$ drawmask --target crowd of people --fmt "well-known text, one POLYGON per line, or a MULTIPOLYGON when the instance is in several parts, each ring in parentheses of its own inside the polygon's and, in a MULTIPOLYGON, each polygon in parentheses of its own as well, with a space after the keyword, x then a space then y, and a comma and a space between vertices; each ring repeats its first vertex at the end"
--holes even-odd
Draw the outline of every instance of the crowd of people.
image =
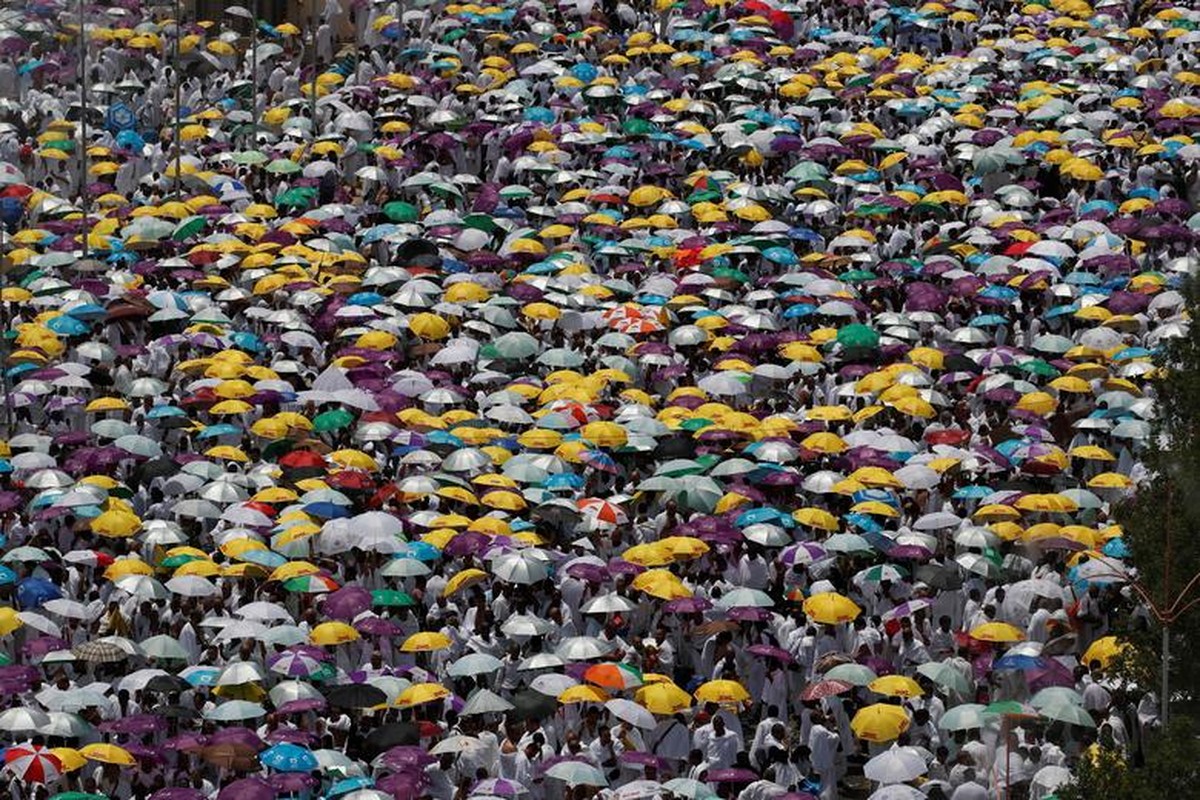
POLYGON ((1152 624, 1136 593, 1117 511, 1144 483, 1164 348, 1189 330, 1185 285, 1200 260, 1200 10, 1186 3, 1103 0, 787 3, 776 0, 511 0, 493 5, 327 0, 279 21, 257 7, 224 6, 209 20, 169 3, 37 0, 0 9, 1 429, 0 781, 14 800, 312 800, 832 800, 1047 800, 1103 749, 1136 766, 1160 728, 1159 697, 1117 671, 1131 631, 1152 624))

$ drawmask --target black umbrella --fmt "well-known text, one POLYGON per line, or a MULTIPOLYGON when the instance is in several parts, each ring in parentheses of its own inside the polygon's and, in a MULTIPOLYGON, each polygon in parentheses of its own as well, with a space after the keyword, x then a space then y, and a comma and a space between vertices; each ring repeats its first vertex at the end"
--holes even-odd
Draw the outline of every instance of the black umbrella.
POLYGON ((418 745, 420 738, 419 731, 416 725, 408 722, 396 722, 383 725, 370 732, 364 739, 364 744, 369 753, 378 753, 400 745, 418 745))
POLYGON ((140 481, 146 482, 158 477, 167 477, 175 475, 180 471, 180 467, 173 459, 166 457, 159 457, 145 462, 137 467, 135 471, 140 481))
POLYGON ((145 691, 163 694, 169 694, 173 692, 183 693, 193 688, 187 681, 175 675, 166 674, 168 675, 157 675, 151 678, 147 683, 145 687, 145 691))
POLYGON ((330 705, 350 709, 362 709, 376 706, 385 703, 388 698, 384 691, 368 684, 345 684, 333 687, 326 693, 326 698, 330 705))
POLYGON ((516 720, 535 719, 540 720, 552 716, 557 708, 557 701, 553 698, 533 690, 526 690, 516 694, 511 700, 515 708, 508 714, 516 720))

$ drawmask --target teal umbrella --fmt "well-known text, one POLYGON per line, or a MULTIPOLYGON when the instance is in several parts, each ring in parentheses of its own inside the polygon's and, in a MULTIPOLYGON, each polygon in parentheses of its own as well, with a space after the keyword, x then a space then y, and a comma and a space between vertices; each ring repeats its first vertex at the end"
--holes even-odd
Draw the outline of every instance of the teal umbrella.
POLYGON ((855 323, 842 328, 837 332, 836 342, 847 348, 870 349, 876 348, 879 344, 880 336, 874 329, 862 324, 855 323))

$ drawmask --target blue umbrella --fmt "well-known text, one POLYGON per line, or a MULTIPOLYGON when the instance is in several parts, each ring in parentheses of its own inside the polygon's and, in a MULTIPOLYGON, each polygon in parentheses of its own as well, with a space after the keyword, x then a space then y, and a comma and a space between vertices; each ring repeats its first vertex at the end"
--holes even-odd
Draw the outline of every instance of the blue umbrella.
POLYGON ((32 577, 23 579, 17 586, 17 597, 21 606, 26 609, 37 608, 49 600, 62 598, 61 590, 56 585, 45 579, 32 577))
POLYGON ((310 750, 297 744, 284 742, 272 746, 259 754, 259 759, 262 764, 272 769, 282 772, 310 772, 318 768, 319 764, 316 758, 310 750))
POLYGON ((331 519, 342 518, 350 516, 350 511, 346 507, 330 502, 317 502, 304 505, 303 510, 305 513, 325 519, 331 519))
POLYGON ((326 793, 326 797, 331 799, 342 796, 361 789, 373 787, 375 783, 374 779, 366 776, 355 776, 342 779, 332 784, 326 793))
POLYGON ((90 331, 90 327, 84 322, 71 316, 64 314, 51 319, 46 323, 46 327, 58 334, 66 336, 77 336, 86 334, 90 331))
POLYGON ((743 527, 758 523, 768 523, 778 525, 789 529, 795 527, 795 522, 790 513, 771 507, 760 507, 743 512, 736 518, 736 526, 743 527))
POLYGON ((242 433, 242 427, 227 423, 220 423, 208 426, 197 435, 197 438, 203 439, 219 437, 225 435, 234 435, 242 433))
POLYGON ((1046 662, 1042 658, 1029 655, 1014 655, 1010 654, 996 660, 992 664, 992 668, 996 670, 1027 670, 1040 668, 1046 666, 1046 662))
POLYGON ((5 566, 0 566, 0 585, 10 584, 16 582, 17 578, 16 572, 5 566))
POLYGON ((1102 549, 1103 554, 1116 558, 1126 558, 1132 555, 1132 552, 1128 545, 1122 537, 1116 537, 1107 542, 1102 549))
POLYGON ((442 556, 440 550, 430 543, 421 541, 413 541, 405 544, 404 549, 400 552, 401 557, 407 557, 422 561, 433 561, 438 559, 442 556))

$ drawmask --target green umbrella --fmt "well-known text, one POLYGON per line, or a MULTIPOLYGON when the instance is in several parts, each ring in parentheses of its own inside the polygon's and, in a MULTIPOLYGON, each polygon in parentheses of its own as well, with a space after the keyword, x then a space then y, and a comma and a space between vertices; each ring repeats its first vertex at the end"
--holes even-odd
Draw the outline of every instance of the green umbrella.
POLYGON ((824 679, 844 681, 856 686, 865 686, 878 677, 870 667, 854 663, 848 663, 835 666, 827 671, 824 675, 824 679))
POLYGON ((169 557, 160 562, 159 567, 167 569, 175 569, 192 561, 199 560, 205 560, 201 557, 193 554, 182 554, 169 557))
POLYGON ((971 688, 965 677, 958 671, 951 666, 943 662, 931 662, 918 666, 917 672, 924 676, 939 686, 964 696, 970 693, 971 688))
POLYGON ((1059 702, 1044 708, 1040 712, 1042 717, 1080 727, 1095 728, 1096 724, 1089 713, 1080 706, 1067 702, 1059 702))
POLYGON ((541 348, 539 341, 530 334, 518 331, 514 331, 503 335, 498 338, 489 346, 500 358, 513 359, 527 359, 538 353, 541 348))
POLYGON ((184 240, 200 233, 204 231, 208 221, 202 216, 190 216, 179 223, 172 234, 172 238, 178 241, 184 240))
POLYGON ((312 187, 296 187, 288 190, 282 193, 275 198, 275 206, 283 206, 307 207, 316 196, 316 189, 312 187))
POLYGON ((845 348, 872 349, 879 345, 880 336, 874 329, 862 324, 855 323, 841 328, 837 334, 836 341, 845 348))
POLYGON ((52 150, 59 150, 65 152, 73 152, 75 148, 75 142, 68 140, 56 140, 46 142, 41 145, 41 149, 52 150))
POLYGON ((230 160, 237 164, 246 165, 255 165, 265 163, 269 161, 268 156, 260 151, 254 151, 239 151, 231 154, 230 160))
POLYGON ((499 190, 499 195, 505 199, 523 199, 533 196, 533 190, 528 187, 519 185, 508 185, 499 190))
POLYGON ((878 277, 875 273, 868 270, 850 270, 839 275, 839 279, 848 282, 861 282, 874 280, 878 277))
POLYGON ((984 713, 1003 716, 1008 715, 1027 715, 1031 712, 1027 707, 1015 700, 1002 700, 991 703, 987 706, 984 713))
MULTIPOLYGON (((493 233, 500 230, 493 217, 482 213, 471 213, 462 218, 463 225, 466 227, 484 231, 489 233, 493 233)), ((501 194, 504 194, 502 189, 501 194)))
POLYGON ((749 275, 739 270, 729 267, 718 267, 711 272, 712 277, 719 279, 723 278, 732 280, 741 283, 748 283, 751 279, 749 275))
POLYGON ((628 118, 622 124, 622 131, 628 135, 647 135, 656 132, 656 128, 652 123, 645 119, 641 118, 628 118))
POLYGON ((378 606, 389 607, 411 606, 415 604, 415 600, 405 592, 397 590, 379 589, 371 592, 372 598, 372 605, 378 606))
POLYGON ((50 797, 50 800, 108 800, 107 796, 98 794, 93 794, 76 791, 70 791, 56 794, 50 797))
POLYGON ((1049 363, 1041 359, 1031 359, 1017 364, 1017 369, 1032 374, 1044 377, 1057 377, 1061 374, 1059 370, 1049 363))
POLYGON ((680 506, 707 514, 712 513, 717 503, 724 494, 722 486, 715 480, 706 476, 694 476, 685 481, 681 480, 674 493, 675 500, 680 506))
MULTIPOLYGON (((987 709, 982 704, 967 703, 955 706, 947 710, 938 722, 938 728, 949 731, 957 731, 983 728, 986 722, 984 715, 987 709)), ((927 674, 922 669, 922 674, 927 674)))
POLYGON ((383 213, 389 220, 399 223, 408 223, 417 222, 419 218, 419 212, 414 204, 402 201, 392 201, 384 205, 382 209, 383 213))
POLYGON ((713 420, 705 418, 692 418, 681 423, 680 429, 693 433, 704 428, 709 427, 715 424, 713 420))
POLYGON ((343 408, 338 408, 320 414, 313 418, 313 430, 317 432, 325 432, 339 430, 353 423, 355 418, 353 414, 343 408))
POLYGON ((290 174, 301 171, 303 169, 301 165, 289 159, 276 159, 268 163, 264 170, 273 174, 290 174))

